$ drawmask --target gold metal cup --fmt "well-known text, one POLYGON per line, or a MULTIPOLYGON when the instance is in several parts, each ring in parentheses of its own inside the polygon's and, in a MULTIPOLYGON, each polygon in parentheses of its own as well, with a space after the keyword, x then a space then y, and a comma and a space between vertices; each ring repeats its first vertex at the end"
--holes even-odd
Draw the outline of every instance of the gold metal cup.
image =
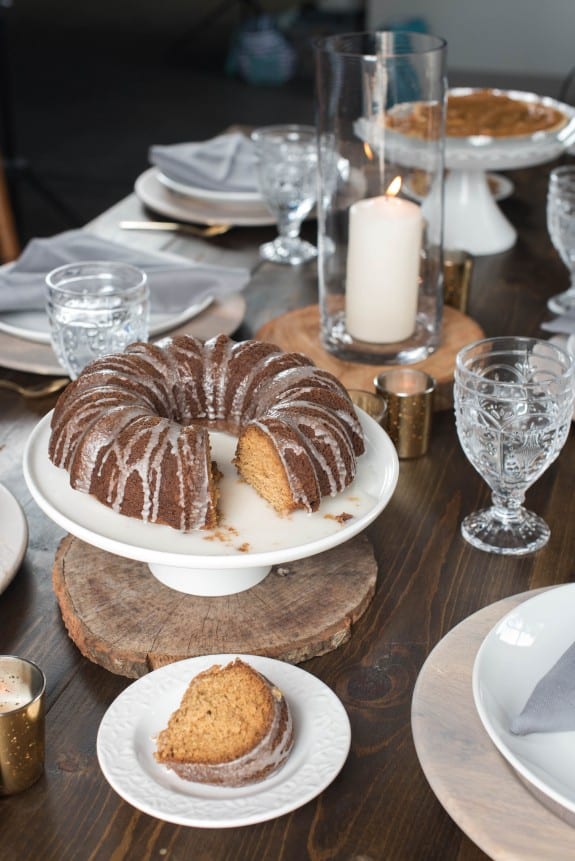
POLYGON ((399 458, 405 459, 418 457, 427 453, 430 435, 433 406, 433 399, 436 383, 433 377, 420 370, 405 368, 399 368, 380 373, 374 380, 376 390, 387 403, 387 414, 384 426, 396 447, 399 458))
POLYGON ((45 739, 45 696, 46 678, 41 669, 31 661, 11 655, 0 655, 0 796, 8 796, 24 791, 39 779, 44 769, 45 739))
POLYGON ((354 405, 360 408, 375 420, 380 425, 385 426, 385 422, 387 411, 387 406, 385 400, 378 394, 366 390, 352 389, 348 389, 349 395, 354 405))
POLYGON ((467 311, 471 278, 473 269, 473 257, 465 251, 453 250, 444 250, 444 303, 464 313, 467 311))

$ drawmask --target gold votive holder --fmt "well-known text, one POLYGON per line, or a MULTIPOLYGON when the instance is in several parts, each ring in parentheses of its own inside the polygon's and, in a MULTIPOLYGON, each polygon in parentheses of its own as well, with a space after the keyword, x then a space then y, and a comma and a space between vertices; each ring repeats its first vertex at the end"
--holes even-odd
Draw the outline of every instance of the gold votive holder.
POLYGON ((386 402, 387 408, 385 428, 396 448, 399 458, 407 459, 422 456, 427 452, 430 437, 433 408, 433 399, 436 383, 433 377, 418 369, 398 368, 380 373, 374 380, 376 390, 386 402))
POLYGON ((355 389, 348 389, 349 396, 354 404, 365 412, 379 424, 385 426, 387 410, 387 405, 384 399, 379 394, 365 390, 355 389))
POLYGON ((464 313, 467 313, 470 286, 473 267, 473 258, 469 253, 459 250, 444 250, 444 303, 464 313))
POLYGON ((11 655, 0 655, 0 796, 12 795, 26 790, 40 778, 44 769, 45 739, 45 698, 46 678, 41 669, 31 661, 11 655))

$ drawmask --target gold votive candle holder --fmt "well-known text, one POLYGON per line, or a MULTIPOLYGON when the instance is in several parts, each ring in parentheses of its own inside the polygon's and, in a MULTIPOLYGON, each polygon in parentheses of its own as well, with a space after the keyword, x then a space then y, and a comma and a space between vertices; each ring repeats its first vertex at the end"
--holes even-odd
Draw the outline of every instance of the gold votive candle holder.
POLYGON ((399 458, 407 459, 422 456, 427 452, 430 437, 433 408, 433 398, 436 386, 435 378, 421 370, 406 368, 398 368, 380 373, 374 380, 376 390, 386 402, 387 410, 385 428, 396 448, 399 458))
POLYGON ((460 250, 444 250, 444 303, 464 313, 467 312, 471 279, 473 268, 473 257, 467 252, 460 250))
POLYGON ((385 427, 385 423, 387 412, 387 406, 385 400, 377 393, 359 389, 348 389, 348 393, 354 405, 360 408, 379 424, 385 427))
POLYGON ((45 698, 46 678, 41 669, 33 662, 13 655, 0 655, 0 796, 8 796, 24 791, 37 781, 44 771, 45 740, 45 698))

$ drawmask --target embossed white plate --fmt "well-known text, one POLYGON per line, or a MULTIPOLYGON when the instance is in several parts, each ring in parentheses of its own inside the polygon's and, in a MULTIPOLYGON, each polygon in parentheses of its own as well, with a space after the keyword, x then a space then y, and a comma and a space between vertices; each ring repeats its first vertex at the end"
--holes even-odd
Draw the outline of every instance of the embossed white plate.
POLYGON ((0 484, 0 594, 9 585, 17 571, 24 557, 28 544, 28 527, 26 518, 20 505, 7 488, 0 484))
POLYGON ((275 818, 298 808, 317 796, 335 779, 347 758, 351 741, 350 723, 344 707, 333 691, 317 678, 300 668, 284 662, 260 656, 239 656, 282 690, 292 713, 295 742, 289 757, 281 769, 262 781, 242 788, 227 788, 185 781, 154 760, 155 736, 167 723, 170 715, 176 709, 187 686, 194 676, 215 664, 225 664, 237 657, 234 653, 196 657, 171 664, 154 671, 131 684, 111 705, 102 719, 97 738, 97 755, 102 772, 114 790, 126 801, 147 814, 175 824, 207 828, 244 826, 275 818))

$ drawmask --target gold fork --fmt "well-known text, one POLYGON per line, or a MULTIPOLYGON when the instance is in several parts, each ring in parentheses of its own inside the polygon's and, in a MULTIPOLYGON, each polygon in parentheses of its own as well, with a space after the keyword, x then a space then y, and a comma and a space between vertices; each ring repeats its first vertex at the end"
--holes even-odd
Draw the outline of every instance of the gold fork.
POLYGON ((0 389, 4 389, 16 392, 26 398, 40 398, 48 396, 62 390, 71 380, 67 378, 57 378, 45 383, 38 384, 30 386, 23 386, 11 380, 0 379, 0 389))
POLYGON ((208 238, 224 234, 230 230, 232 225, 227 223, 217 224, 213 224, 202 227, 180 222, 166 221, 120 221, 120 228, 127 230, 143 230, 160 231, 179 232, 204 238, 208 238))

